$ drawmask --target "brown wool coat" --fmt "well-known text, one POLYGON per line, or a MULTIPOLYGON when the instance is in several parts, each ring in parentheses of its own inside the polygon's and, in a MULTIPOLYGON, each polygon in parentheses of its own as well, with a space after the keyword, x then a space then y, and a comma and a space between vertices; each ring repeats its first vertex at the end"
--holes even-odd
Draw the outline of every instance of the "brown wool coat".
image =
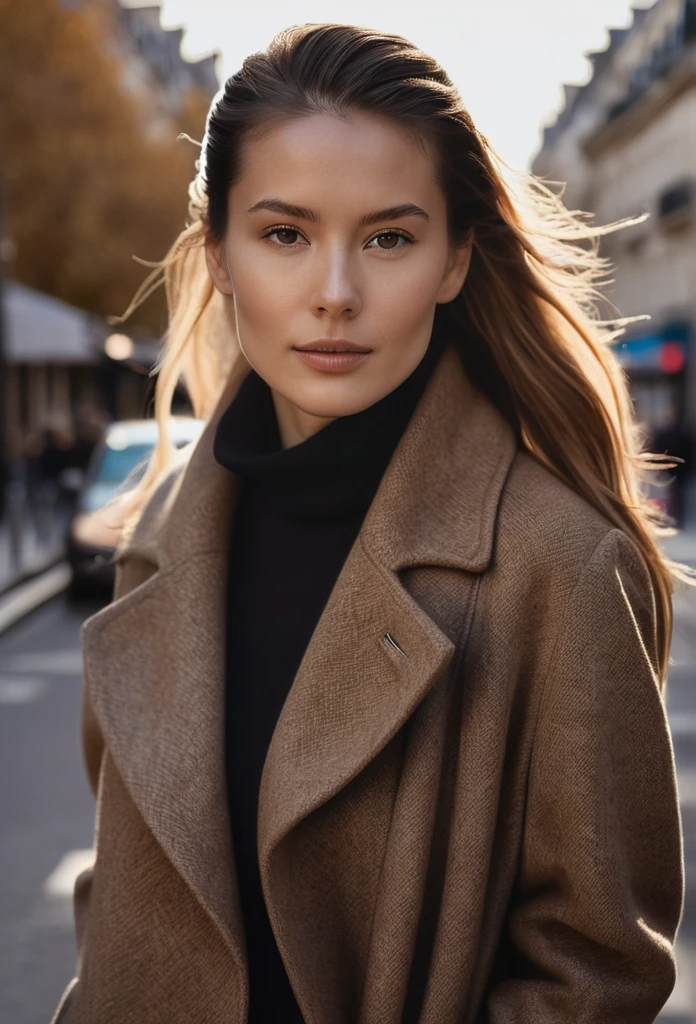
MULTIPOLYGON (((672 743, 658 685, 654 598, 644 561, 631 540, 516 444, 510 425, 465 374, 456 351, 448 345, 401 439, 309 644, 272 738, 261 785, 258 833, 260 870, 271 923, 307 1024, 646 1024, 653 1021, 675 984, 674 940, 685 899, 681 825, 672 743)), ((120 543, 115 600, 84 622, 84 750, 97 805, 95 866, 79 876, 74 892, 79 967, 53 1017, 62 1024, 245 1024, 248 998, 245 947, 224 788, 223 725, 225 571, 238 479, 213 461, 214 426, 249 367, 239 362, 204 434, 163 478, 130 536, 120 543)))

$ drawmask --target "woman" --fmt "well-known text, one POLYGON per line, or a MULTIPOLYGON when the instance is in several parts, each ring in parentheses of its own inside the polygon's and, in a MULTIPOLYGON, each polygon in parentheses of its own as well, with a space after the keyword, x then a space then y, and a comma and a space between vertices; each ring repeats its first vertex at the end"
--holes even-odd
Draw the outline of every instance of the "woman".
POLYGON ((670 642, 672 577, 694 582, 686 569, 663 558, 657 539, 667 528, 641 492, 649 457, 609 341, 618 334, 594 317, 601 228, 589 228, 540 182, 530 181, 526 202, 511 195, 445 71, 403 38, 345 25, 311 24, 284 30, 231 77, 211 108, 187 228, 163 263, 171 322, 156 382, 161 441, 130 503, 118 557, 114 601, 83 624, 85 754, 97 805, 96 861, 75 884, 78 971, 57 1008, 55 1022, 253 1022, 476 1024, 641 1024, 654 1020, 675 983, 674 941, 685 896, 680 814, 664 694, 670 642), (178 455, 166 443, 167 416, 180 375, 206 428, 196 444, 178 455))

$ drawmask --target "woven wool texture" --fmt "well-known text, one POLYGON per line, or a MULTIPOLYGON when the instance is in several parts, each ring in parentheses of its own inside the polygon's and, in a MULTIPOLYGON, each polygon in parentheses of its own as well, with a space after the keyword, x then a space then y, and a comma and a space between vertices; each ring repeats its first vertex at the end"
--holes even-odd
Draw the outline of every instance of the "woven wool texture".
MULTIPOLYGON (((646 565, 632 541, 518 446, 508 421, 468 379, 455 348, 448 344, 402 436, 312 637, 278 721, 264 766, 259 803, 259 864, 269 915, 289 977, 307 1024, 647 1024, 654 1020, 676 983, 674 940, 685 900, 682 832, 672 743, 656 676, 655 604, 646 565)), ((95 864, 75 884, 78 969, 57 1007, 53 1024, 245 1024, 248 998, 244 938, 226 808, 222 716, 225 564, 238 485, 212 457, 216 424, 249 367, 239 362, 201 438, 167 473, 119 549, 114 600, 81 627, 85 674, 82 724, 86 765, 97 803, 95 864)))

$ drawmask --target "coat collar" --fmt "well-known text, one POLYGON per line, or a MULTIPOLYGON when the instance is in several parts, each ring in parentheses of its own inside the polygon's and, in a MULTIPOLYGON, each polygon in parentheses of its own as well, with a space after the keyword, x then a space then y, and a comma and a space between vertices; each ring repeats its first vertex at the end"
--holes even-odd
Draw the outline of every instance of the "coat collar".
MULTIPOLYGON (((276 726, 264 766, 259 803, 258 847, 261 876, 271 921, 278 933, 283 841, 304 818, 328 801, 372 760, 401 727, 453 659, 455 643, 411 596, 399 577, 400 570, 418 565, 441 566, 478 574, 491 562, 498 502, 518 445, 512 427, 494 405, 472 385, 452 344, 448 343, 398 444, 311 639, 276 726), (389 632, 405 654, 384 640, 389 632)), ((210 419, 173 483, 147 506, 133 535, 121 547, 118 557, 141 556, 155 561, 158 569, 145 582, 84 621, 81 634, 87 689, 113 760, 149 828, 220 930, 244 979, 245 948, 227 810, 224 770, 225 601, 226 557, 240 479, 214 461, 213 444, 217 424, 249 368, 240 357, 210 419)))
MULTIPOLYGON (((512 428, 496 407, 472 384, 452 343, 448 342, 388 466, 362 526, 361 539, 375 559, 393 572, 422 563, 477 572, 484 570, 491 560, 497 507, 502 486, 517 445, 512 428)), ((137 533, 120 554, 141 548, 149 552, 155 538, 158 566, 165 570, 204 551, 228 551, 230 531, 228 527, 240 480, 214 460, 213 445, 218 421, 235 395, 249 367, 244 358, 238 358, 220 398, 175 488, 141 536, 137 533)))

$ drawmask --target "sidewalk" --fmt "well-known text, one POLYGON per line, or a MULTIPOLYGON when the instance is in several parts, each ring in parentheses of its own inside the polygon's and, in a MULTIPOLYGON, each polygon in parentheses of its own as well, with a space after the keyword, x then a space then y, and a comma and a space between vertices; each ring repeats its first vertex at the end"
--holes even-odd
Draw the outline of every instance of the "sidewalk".
POLYGON ((64 555, 65 545, 65 516, 49 514, 44 517, 41 528, 37 527, 24 512, 15 518, 14 529, 9 515, 0 520, 0 594, 21 581, 42 571, 57 562, 64 555))
MULTIPOLYGON (((670 656, 670 667, 666 695, 667 709, 675 752, 684 840, 684 862, 686 881, 686 902, 675 948, 677 963, 677 983, 658 1020, 662 1024, 696 1024, 696 685, 696 587, 678 585, 673 598, 674 626, 670 656)), ((692 514, 687 528, 676 536, 662 541, 662 549, 670 558, 696 569, 696 523, 692 514)))

